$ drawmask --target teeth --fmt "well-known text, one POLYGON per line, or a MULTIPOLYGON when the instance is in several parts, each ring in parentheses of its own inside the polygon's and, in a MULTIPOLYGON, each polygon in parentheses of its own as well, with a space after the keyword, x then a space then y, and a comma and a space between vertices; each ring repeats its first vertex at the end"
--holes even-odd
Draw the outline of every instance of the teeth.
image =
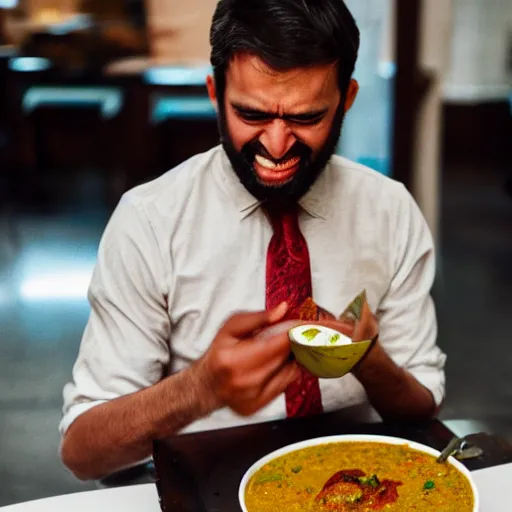
POLYGON ((277 168, 277 165, 275 164, 271 161, 259 155, 256 155, 255 159, 260 165, 269 169, 273 169, 272 170, 277 168))
POLYGON ((292 158, 282 163, 277 165, 273 162, 265 158, 260 155, 256 155, 255 158, 258 163, 262 166, 270 170, 286 170, 292 167, 298 163, 299 159, 298 157, 292 158))

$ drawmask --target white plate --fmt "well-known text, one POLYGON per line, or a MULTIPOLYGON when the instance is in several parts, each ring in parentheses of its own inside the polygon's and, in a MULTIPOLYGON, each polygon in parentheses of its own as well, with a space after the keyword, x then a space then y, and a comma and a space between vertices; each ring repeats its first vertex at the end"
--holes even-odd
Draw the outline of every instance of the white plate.
MULTIPOLYGON (((312 439, 286 446, 267 455, 255 463, 245 474, 241 482, 239 489, 239 501, 243 512, 248 512, 245 502, 245 490, 252 476, 265 465, 274 459, 287 454, 301 449, 319 445, 331 443, 354 442, 369 442, 382 443, 392 445, 408 445, 410 448, 436 457, 440 455, 440 452, 430 447, 404 439, 392 437, 373 435, 339 435, 312 439)), ((477 488, 469 470, 458 461, 452 457, 447 460, 468 479, 474 496, 474 507, 473 512, 478 512, 480 502, 477 488)))

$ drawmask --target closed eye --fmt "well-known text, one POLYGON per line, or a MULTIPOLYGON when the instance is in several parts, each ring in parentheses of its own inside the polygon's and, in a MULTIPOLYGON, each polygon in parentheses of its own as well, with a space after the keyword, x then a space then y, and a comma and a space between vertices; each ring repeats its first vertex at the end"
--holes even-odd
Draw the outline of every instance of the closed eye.
POLYGON ((274 118, 276 116, 262 112, 243 109, 238 109, 237 107, 236 111, 239 117, 244 120, 250 122, 266 122, 274 118))
POLYGON ((314 113, 306 114, 291 116, 283 116, 283 118, 295 124, 306 125, 313 125, 317 124, 323 120, 327 111, 318 112, 314 113))
POLYGON ((323 109, 319 111, 314 111, 301 114, 294 114, 279 116, 278 115, 244 107, 240 105, 232 104, 233 107, 239 117, 244 121, 258 123, 271 121, 271 120, 280 118, 293 124, 306 125, 315 125, 322 121, 329 109, 323 109))

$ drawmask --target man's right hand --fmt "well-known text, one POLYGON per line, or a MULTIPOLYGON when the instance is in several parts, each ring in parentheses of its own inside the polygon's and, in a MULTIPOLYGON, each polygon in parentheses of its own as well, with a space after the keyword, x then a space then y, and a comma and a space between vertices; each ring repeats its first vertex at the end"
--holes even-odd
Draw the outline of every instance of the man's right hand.
POLYGON ((234 314, 221 328, 208 351, 195 367, 196 375, 201 385, 201 391, 209 409, 213 410, 227 406, 240 415, 247 416, 254 414, 281 394, 298 376, 298 369, 296 363, 290 360, 290 342, 287 332, 290 326, 288 322, 277 325, 286 315, 288 305, 282 304, 275 309, 262 312, 234 314))
POLYGON ((287 306, 283 305, 273 310, 253 313, 237 314, 230 318, 219 331, 207 353, 192 366, 138 392, 98 405, 78 417, 65 434, 61 449, 64 464, 81 480, 98 479, 144 459, 151 454, 154 440, 169 437, 195 421, 221 407, 229 407, 241 415, 250 415, 262 408, 282 393, 291 382, 298 377, 296 363, 289 361, 290 343, 287 332, 291 322, 281 322, 287 311, 287 306))

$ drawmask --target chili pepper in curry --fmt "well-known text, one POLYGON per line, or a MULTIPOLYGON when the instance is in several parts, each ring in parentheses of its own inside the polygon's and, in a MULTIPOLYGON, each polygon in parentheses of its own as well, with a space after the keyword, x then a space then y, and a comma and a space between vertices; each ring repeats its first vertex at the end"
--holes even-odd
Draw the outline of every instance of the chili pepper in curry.
POLYGON ((365 510, 381 510, 385 505, 394 503, 398 498, 398 493, 397 489, 403 482, 388 480, 379 480, 376 474, 369 477, 361 470, 357 469, 340 471, 333 475, 327 482, 316 498, 317 503, 321 506, 321 510, 337 512, 355 512, 365 510))

